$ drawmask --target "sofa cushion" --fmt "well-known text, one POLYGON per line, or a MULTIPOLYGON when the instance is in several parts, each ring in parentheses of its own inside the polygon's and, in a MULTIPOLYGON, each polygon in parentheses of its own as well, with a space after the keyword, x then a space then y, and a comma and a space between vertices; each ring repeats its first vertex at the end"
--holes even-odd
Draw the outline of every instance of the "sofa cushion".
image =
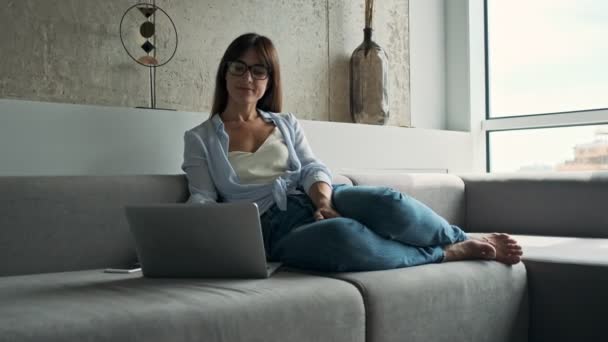
MULTIPOLYGON (((0 276, 11 275, 80 270, 109 267, 127 266, 135 261, 136 255, 124 212, 125 204, 164 203, 184 202, 189 196, 184 175, 139 175, 135 176, 46 176, 24 177, 0 177, 0 252, 0 276)), ((334 183, 352 184, 349 178, 335 174, 334 183)))
POLYGON ((337 341, 364 341, 364 308, 361 296, 354 286, 339 280, 280 271, 268 279, 260 280, 160 279, 143 278, 139 275, 108 274, 95 270, 87 271, 4 277, 0 278, 0 340, 13 341, 205 341, 337 341))
POLYGON ((366 330, 368 342, 406 341, 411 342, 443 341, 447 342, 458 341, 494 342, 507 341, 519 342, 527 340, 528 308, 526 282, 526 271, 523 264, 508 266, 492 261, 467 261, 425 265, 386 271, 336 274, 334 276, 348 281, 358 286, 364 298, 366 313, 366 330))
POLYGON ((607 337, 605 327, 608 302, 608 239, 580 238, 514 235, 524 249, 524 262, 528 271, 528 283, 531 307, 530 336, 532 341, 604 341, 607 337))
POLYGON ((464 183, 459 177, 450 174, 380 173, 345 173, 346 176, 352 180, 353 184, 360 185, 387 186, 404 193, 415 198, 428 206, 444 218, 450 223, 463 227, 464 221, 465 204, 464 191, 464 183))
POLYGON ((528 234, 554 236, 570 236, 608 238, 608 210, 605 210, 606 195, 608 191, 608 172, 575 172, 577 173, 529 174, 499 174, 463 175, 466 193, 466 223, 467 231, 486 232, 506 232, 514 234, 528 234))
POLYGON ((136 255, 124 212, 124 205, 132 203, 183 202, 188 197, 184 175, 171 176, 102 176, 0 177, 0 252, 0 275, 10 275, 90 269, 127 265, 134 262, 136 255))
POLYGON ((352 181, 347 177, 343 175, 339 174, 334 174, 333 176, 332 183, 335 184, 345 184, 352 185, 352 181))

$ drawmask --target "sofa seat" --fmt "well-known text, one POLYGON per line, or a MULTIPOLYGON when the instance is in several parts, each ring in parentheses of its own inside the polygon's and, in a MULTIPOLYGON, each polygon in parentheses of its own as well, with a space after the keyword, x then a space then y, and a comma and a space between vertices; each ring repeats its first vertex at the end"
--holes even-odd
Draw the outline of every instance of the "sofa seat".
POLYGON ((281 271, 269 279, 255 280, 163 279, 142 278, 140 274, 109 274, 99 270, 0 277, 0 341, 239 341, 365 341, 365 317, 363 301, 357 289, 346 281, 281 271))
POLYGON ((523 264, 508 266, 492 261, 466 261, 426 265, 386 271, 334 274, 335 277, 351 282, 359 288, 363 296, 366 308, 366 333, 368 342, 382 342, 397 341, 420 342, 485 341, 490 342, 513 341, 527 341, 528 310, 526 270, 523 264))
MULTIPOLYGON (((349 281, 360 289, 366 306, 366 333, 368 342, 406 341, 410 342, 473 341, 499 342, 504 341, 521 342, 527 340, 528 310, 526 270, 522 263, 511 267, 492 261, 468 261, 426 265, 387 271, 336 274, 335 277, 349 281)), ((355 185, 387 186, 418 199, 453 224, 465 228, 465 185, 462 179, 452 174, 384 174, 359 172, 346 174, 355 185)))
POLYGON ((606 308, 608 308, 608 239, 600 238, 585 238, 514 235, 523 247, 525 265, 528 271, 528 285, 530 293, 531 312, 530 341, 606 341, 606 332, 604 327, 607 322, 606 308))

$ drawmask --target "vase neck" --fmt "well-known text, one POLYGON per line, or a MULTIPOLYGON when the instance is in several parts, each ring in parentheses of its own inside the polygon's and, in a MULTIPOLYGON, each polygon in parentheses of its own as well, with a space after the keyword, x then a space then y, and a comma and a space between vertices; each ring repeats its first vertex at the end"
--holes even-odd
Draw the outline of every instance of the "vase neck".
POLYGON ((372 32, 373 31, 372 28, 365 27, 363 31, 364 31, 364 41, 367 42, 371 42, 372 32))

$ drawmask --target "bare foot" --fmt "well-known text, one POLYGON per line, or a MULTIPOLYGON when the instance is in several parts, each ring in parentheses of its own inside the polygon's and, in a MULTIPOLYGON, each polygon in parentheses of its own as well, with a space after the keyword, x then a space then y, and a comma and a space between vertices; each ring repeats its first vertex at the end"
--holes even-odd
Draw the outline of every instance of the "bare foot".
POLYGON ((490 260, 496 258, 496 250, 490 243, 474 239, 470 239, 465 241, 450 245, 445 247, 445 257, 444 261, 451 261, 475 259, 486 259, 490 260))
POLYGON ((445 251, 445 257, 444 261, 451 261, 473 259, 481 259, 494 260, 509 265, 516 264, 521 261, 521 257, 523 253, 520 245, 507 234, 499 233, 491 233, 493 234, 475 235, 470 235, 470 239, 462 242, 446 246, 445 251))
POLYGON ((509 265, 516 264, 521 261, 521 257, 523 254, 521 246, 512 238, 508 234, 500 233, 493 233, 491 234, 486 234, 478 236, 471 236, 471 238, 479 241, 488 243, 494 247, 496 251, 496 260, 509 265))

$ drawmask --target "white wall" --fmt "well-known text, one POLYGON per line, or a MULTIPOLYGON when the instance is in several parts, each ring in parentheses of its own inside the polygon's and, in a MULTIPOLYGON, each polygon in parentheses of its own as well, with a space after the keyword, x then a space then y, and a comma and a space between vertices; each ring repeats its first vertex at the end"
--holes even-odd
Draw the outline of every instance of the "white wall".
MULTIPOLYGON (((183 149, 183 132, 203 121, 208 115, 200 113, 49 103, 2 99, 0 105, 0 176, 49 175, 166 174, 181 173, 180 167, 183 149)), ((470 172, 472 159, 471 137, 469 133, 407 128, 312 121, 303 120, 302 124, 312 147, 317 156, 337 172, 347 169, 363 169, 417 172, 470 172)))
POLYGON ((411 118, 413 127, 472 132, 477 135, 485 112, 483 95, 484 77, 483 42, 483 0, 410 0, 410 60, 411 118))
POLYGON ((314 121, 303 121, 302 123, 315 153, 331 167, 336 170, 347 169, 356 169, 387 170, 414 172, 443 172, 458 173, 471 171, 472 152, 471 138, 469 133, 415 128, 404 128, 388 126, 379 126, 338 123, 330 123, 314 121))
POLYGON ((482 123, 485 119, 485 58, 484 53, 485 45, 483 12, 484 8, 484 0, 410 0, 410 67, 411 119, 413 127, 469 132, 473 148, 469 152, 472 159, 472 172, 485 172, 486 156, 486 147, 485 132, 482 128, 482 123))
POLYGON ((449 0, 446 4, 446 11, 445 16, 447 32, 446 60, 447 68, 446 96, 447 100, 447 129, 470 132, 472 141, 473 172, 486 172, 486 133, 483 127, 486 109, 485 94, 485 43, 484 20, 484 0, 449 0))
POLYGON ((67 104, 63 104, 12 100, 0 100, 0 175, 94 175, 117 174, 170 174, 177 173, 182 159, 183 134, 185 130, 194 126, 206 118, 203 114, 197 113, 67 104))
POLYGON ((469 131, 471 125, 469 112, 470 110, 469 86, 470 88, 469 65, 468 9, 468 0, 449 0, 446 4, 446 16, 445 14, 447 43, 446 47, 447 57, 447 74, 446 78, 447 96, 447 129, 454 130, 469 131))
MULTIPOLYGON (((468 68, 480 61, 469 60, 469 39, 467 29, 472 11, 481 11, 483 0, 409 0, 410 33, 411 101, 412 123, 416 128, 385 127, 301 120, 302 124, 317 155, 336 171, 347 169, 374 169, 415 171, 462 172, 483 171, 485 156, 480 127, 482 102, 470 103, 469 88, 478 86, 482 80, 479 76, 469 81, 468 68)), ((0 99, 0 175, 125 174, 168 174, 180 172, 183 131, 201 122, 208 115, 194 112, 155 111, 126 108, 60 104, 0 99)))
POLYGON ((447 125, 446 106, 446 51, 445 0, 409 0, 410 37, 410 83, 411 105, 411 122, 414 127, 436 129, 446 129, 447 125))

